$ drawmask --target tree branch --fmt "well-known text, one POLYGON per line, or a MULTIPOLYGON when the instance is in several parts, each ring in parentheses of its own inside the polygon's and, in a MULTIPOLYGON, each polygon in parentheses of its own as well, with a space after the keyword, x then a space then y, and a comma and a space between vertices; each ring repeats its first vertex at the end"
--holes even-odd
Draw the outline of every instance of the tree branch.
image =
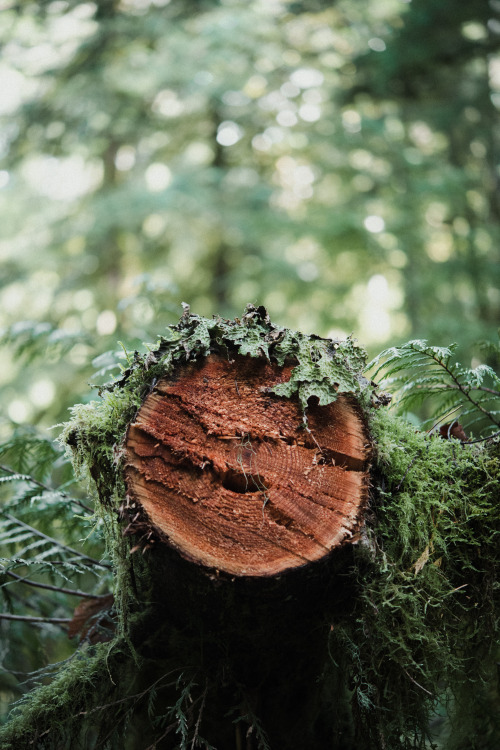
MULTIPOLYGON (((499 427, 500 427, 500 422, 495 419, 492 415, 470 396, 470 392, 462 384, 451 368, 449 368, 447 363, 431 353, 431 358, 440 366, 445 370, 452 379, 459 391, 472 403, 474 407, 481 411, 491 421, 499 427)), ((483 390, 483 387, 479 387, 473 390, 483 390)), ((497 392, 493 391, 497 396, 497 392)))
POLYGON ((485 442, 486 441, 494 438, 500 435, 500 431, 498 431, 488 436, 472 440, 462 441, 463 446, 464 445, 469 445, 481 442, 485 442))
POLYGON ((8 614, 4 613, 0 613, 0 619, 29 622, 42 623, 65 624, 71 622, 71 618, 49 618, 32 616, 16 615, 8 614))
POLYGON ((70 553, 88 561, 94 565, 107 569, 111 569, 111 566, 96 560, 78 551, 63 544, 57 540, 44 534, 44 533, 20 520, 8 513, 2 512, 5 517, 21 526, 28 529, 38 536, 56 545, 62 549, 70 553))
POLYGON ((108 594, 104 594, 98 595, 78 590, 74 590, 34 581, 22 577, 4 568, 2 572, 21 582, 31 586, 43 589, 55 591, 61 593, 77 596, 83 598, 89 598, 96 599, 108 597, 108 594))
POLYGON ((94 512, 91 508, 87 506, 81 501, 71 497, 65 492, 53 488, 37 480, 30 475, 25 475, 15 471, 6 465, 0 464, 0 469, 10 475, 19 475, 20 479, 27 481, 44 490, 50 492, 57 492, 64 498, 77 505, 86 511, 93 514, 94 512))

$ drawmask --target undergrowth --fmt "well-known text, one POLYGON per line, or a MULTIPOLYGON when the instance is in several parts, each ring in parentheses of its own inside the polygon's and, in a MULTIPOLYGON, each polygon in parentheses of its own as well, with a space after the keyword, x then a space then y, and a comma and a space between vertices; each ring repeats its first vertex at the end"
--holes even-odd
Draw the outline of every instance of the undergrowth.
POLYGON ((430 748, 432 715, 445 705, 446 719, 440 730, 441 742, 450 732, 461 737, 465 748, 495 748, 500 740, 499 694, 480 708, 486 694, 496 694, 497 676, 491 668, 498 656, 500 599, 498 578, 500 522, 498 491, 500 481, 499 444, 487 451, 482 445, 466 447, 419 431, 382 410, 372 416, 371 427, 377 452, 371 521, 367 524, 364 544, 357 549, 355 574, 358 590, 354 616, 332 628, 333 653, 346 649, 349 655, 347 667, 352 681, 354 710, 358 717, 360 734, 377 748, 430 748))

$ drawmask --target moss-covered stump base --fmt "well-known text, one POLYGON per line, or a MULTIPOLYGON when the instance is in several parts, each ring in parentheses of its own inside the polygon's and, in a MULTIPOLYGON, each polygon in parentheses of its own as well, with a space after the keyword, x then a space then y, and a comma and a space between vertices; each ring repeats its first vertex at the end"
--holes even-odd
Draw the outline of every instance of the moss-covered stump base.
MULTIPOLYGON (((200 574, 201 569, 172 552, 170 557, 157 547, 142 556, 134 555, 136 565, 143 561, 154 569, 143 612, 131 619, 129 634, 144 661, 139 692, 155 682, 162 673, 178 668, 185 676, 191 675, 197 686, 209 686, 202 732, 220 750, 271 748, 275 750, 322 750, 330 745, 324 739, 335 731, 332 720, 322 714, 325 691, 324 673, 333 671, 327 651, 332 619, 336 610, 346 613, 352 606, 354 595, 352 578, 344 574, 352 563, 352 546, 346 545, 333 559, 294 570, 280 577, 220 578, 200 574), (258 741, 256 731, 257 722, 267 738, 267 746, 258 741)), ((175 692, 168 697, 166 705, 175 704, 175 692)), ((163 747, 173 750, 179 746, 173 741, 163 747)))
POLYGON ((125 439, 125 474, 129 513, 139 515, 142 530, 145 522, 151 524, 155 537, 177 549, 183 556, 207 568, 238 576, 269 576, 316 561, 351 539, 359 527, 366 501, 369 442, 362 416, 354 401, 342 396, 328 406, 309 405, 306 422, 298 399, 282 399, 270 392, 273 387, 289 380, 292 364, 281 367, 267 360, 236 355, 231 360, 213 354, 202 361, 180 367, 173 376, 160 380, 145 400, 125 439))

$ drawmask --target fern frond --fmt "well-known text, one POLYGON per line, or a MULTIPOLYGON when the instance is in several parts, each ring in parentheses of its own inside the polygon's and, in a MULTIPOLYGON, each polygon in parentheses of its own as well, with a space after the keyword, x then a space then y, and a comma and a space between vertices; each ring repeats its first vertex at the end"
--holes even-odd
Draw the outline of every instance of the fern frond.
POLYGON ((36 558, 36 559, 21 558, 16 556, 10 558, 0 557, 0 564, 4 565, 4 570, 8 571, 26 567, 31 568, 35 568, 37 573, 41 575, 48 574, 52 576, 58 576, 67 582, 71 582, 69 575, 81 575, 89 572, 93 573, 98 577, 100 574, 88 567, 69 560, 49 560, 36 558))
POLYGON ((447 366, 458 345, 454 344, 447 347, 430 347, 425 340, 412 340, 398 347, 392 347, 383 351, 368 364, 367 369, 376 368, 372 375, 376 379, 381 371, 385 372, 385 378, 389 378, 396 374, 417 366, 423 366, 427 369, 437 366, 447 366))
MULTIPOLYGON (((0 619, 10 621, 8 626, 1 629, 0 635, 12 641, 17 638, 31 653, 29 661, 40 666, 40 655, 53 652, 54 623, 70 622, 74 608, 74 596, 94 598, 110 587, 111 567, 100 559, 104 556, 104 545, 90 505, 72 494, 76 481, 71 465, 60 446, 31 428, 16 428, 0 445, 0 546, 3 556, 0 560, 0 596, 5 604, 0 619), (85 552, 80 543, 86 539, 85 552)), ((55 652, 66 653, 76 645, 63 642, 55 652)), ((0 654, 6 651, 0 642, 0 654)))
POLYGON ((109 350, 99 355, 92 360, 92 365, 95 369, 91 376, 91 382, 97 385, 102 377, 106 383, 112 376, 112 380, 119 375, 124 369, 124 362, 129 362, 129 355, 123 347, 121 350, 109 350))
POLYGON ((455 419, 459 418, 468 428, 479 424, 486 435, 500 428, 500 420, 498 406, 500 402, 500 376, 488 364, 481 364, 474 368, 467 368, 453 361, 457 345, 442 347, 430 346, 425 340, 412 340, 399 347, 392 347, 382 352, 367 367, 374 379, 381 378, 379 385, 383 389, 392 391, 395 395, 394 403, 402 412, 421 407, 424 403, 431 406, 433 415, 425 421, 437 423, 453 414, 455 419))
POLYGON ((54 556, 63 559, 80 559, 82 563, 101 568, 107 568, 109 566, 69 546, 46 534, 38 529, 3 511, 0 520, 0 530, 3 526, 3 544, 7 546, 15 545, 17 548, 20 540, 31 540, 30 543, 17 552, 21 555, 26 555, 26 553, 36 548, 45 547, 49 548, 38 554, 38 559, 41 559, 51 552, 54 556))

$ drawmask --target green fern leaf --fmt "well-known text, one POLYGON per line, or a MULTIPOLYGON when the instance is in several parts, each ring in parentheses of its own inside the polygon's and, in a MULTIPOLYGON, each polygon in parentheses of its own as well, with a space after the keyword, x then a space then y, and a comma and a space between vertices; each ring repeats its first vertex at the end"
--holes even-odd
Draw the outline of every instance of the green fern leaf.
POLYGON ((490 365, 482 364, 474 368, 466 368, 454 361, 457 346, 435 347, 422 340, 413 340, 399 347, 391 347, 380 354, 367 366, 372 378, 381 378, 378 386, 395 394, 394 404, 403 412, 424 406, 432 408, 432 414, 424 423, 437 423, 448 418, 459 419, 468 427, 479 425, 485 436, 500 428, 500 420, 497 406, 500 401, 500 378, 490 365))

